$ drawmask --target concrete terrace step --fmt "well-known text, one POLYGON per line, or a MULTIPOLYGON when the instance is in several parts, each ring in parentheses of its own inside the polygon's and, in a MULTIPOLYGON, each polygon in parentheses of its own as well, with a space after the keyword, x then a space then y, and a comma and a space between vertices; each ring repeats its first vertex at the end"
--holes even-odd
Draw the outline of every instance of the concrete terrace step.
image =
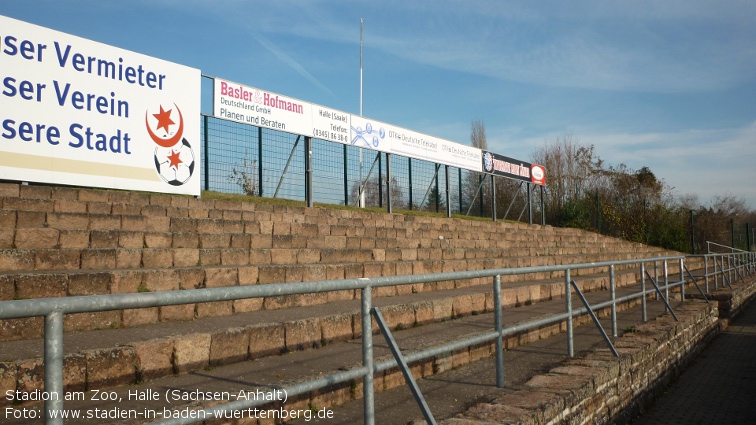
MULTIPOLYGON (((275 265, 249 266, 211 266, 156 269, 129 269, 58 271, 42 272, 38 271, 6 273, 0 276, 0 298, 7 300, 105 294, 130 293, 289 282, 462 271, 472 269, 555 265, 554 258, 535 257, 463 261, 392 261, 339 264, 275 265)), ((67 330, 90 330, 111 327, 129 327, 162 321, 186 321, 211 316, 226 316, 256 310, 310 305, 355 298, 353 291, 339 291, 316 297, 295 296, 266 298, 253 301, 240 301, 170 307, 155 309, 115 311, 71 316, 66 326, 67 330)), ((392 296, 415 292, 427 292, 487 284, 486 278, 378 288, 375 296, 392 296)), ((0 340, 21 339, 40 336, 41 328, 25 326, 33 319, 0 320, 0 340)), ((563 275, 562 271, 527 275, 502 276, 503 283, 521 283, 533 279, 560 279, 563 275)), ((607 273, 603 268, 590 268, 573 271, 573 276, 588 276, 592 273, 607 273)), ((617 273, 627 270, 631 273, 637 273, 637 267, 617 267, 617 273)), ((597 261, 617 257, 607 254, 604 258, 591 257, 597 261)), ((676 266, 671 264, 670 273, 676 272, 676 266)), ((636 258, 631 254, 627 254, 627 258, 636 258)))
MULTIPOLYGON (((359 337, 359 299, 320 303, 304 307, 254 311, 227 317, 209 317, 183 322, 162 322, 128 328, 117 328, 83 332, 66 332, 64 340, 66 384, 74 388, 93 389, 148 380, 176 373, 182 373, 217 365, 234 363, 283 353, 315 348, 359 337)), ((391 329, 406 329, 492 311, 493 301, 490 285, 374 298, 375 305, 380 307, 391 329)), ((0 347, 0 375, 4 393, 9 389, 31 391, 40 385, 42 341, 37 339, 4 342, 0 347)), ((564 289, 564 280, 554 280, 503 285, 502 304, 514 314, 522 307, 562 299, 564 289)), ((608 277, 604 275, 579 278, 578 282, 586 293, 603 293, 590 296, 607 298, 608 277)), ((625 287, 634 284, 636 276, 632 273, 617 275, 618 287, 625 287)), ((32 319, 25 327, 42 327, 41 319, 32 319)), ((66 325, 70 325, 77 315, 66 315, 66 325)), ((326 299, 327 294, 314 294, 307 296, 326 299)))
POLYGON ((188 267, 203 265, 247 266, 252 265, 332 264, 377 261, 458 260, 523 258, 523 263, 530 263, 532 259, 551 259, 551 263, 599 261, 603 257, 611 255, 617 257, 636 256, 655 253, 598 248, 591 252, 586 249, 517 248, 495 249, 423 248, 395 248, 373 243, 336 248, 332 247, 318 247, 328 244, 318 238, 301 238, 301 245, 279 241, 276 237, 264 242, 250 244, 248 239, 226 239, 222 247, 192 247, 179 243, 174 246, 163 247, 156 243, 152 243, 153 247, 134 248, 124 247, 87 248, 49 247, 56 240, 51 240, 45 244, 37 243, 37 247, 0 250, 0 271, 56 270, 79 270, 188 267))
MULTIPOLYGON (((608 241, 585 241, 570 243, 542 238, 540 234, 542 229, 533 227, 520 239, 510 232, 506 224, 492 224, 492 234, 485 238, 472 238, 465 232, 428 238, 421 235, 406 235, 411 232, 387 228, 372 228, 373 233, 355 232, 352 237, 348 231, 324 226, 306 228, 293 223, 280 223, 282 228, 276 232, 276 225, 262 230, 263 223, 256 221, 229 221, 221 224, 216 220, 206 219, 207 225, 198 225, 195 219, 188 223, 184 219, 142 216, 122 216, 111 214, 80 214, 75 217, 61 218, 62 213, 45 213, 33 219, 25 218, 21 212, 5 210, 0 216, 1 227, 0 249, 89 248, 251 248, 292 248, 347 249, 380 247, 398 249, 439 249, 511 250, 522 254, 607 252, 626 251, 649 252, 654 248, 612 239, 608 241), (496 237, 502 231, 506 232, 506 238, 496 237)), ((362 227, 354 229, 366 230, 362 227)))
MULTIPOLYGON (((124 402, 118 406, 125 409, 180 409, 217 404, 201 402, 175 401, 168 405, 161 399, 166 390, 175 390, 182 394, 210 391, 238 392, 244 390, 279 388, 342 370, 360 367, 360 345, 358 341, 336 341, 314 350, 291 351, 284 355, 273 355, 226 365, 210 366, 210 360, 203 360, 205 367, 186 374, 174 374, 124 386, 108 387, 123 398, 124 402), (128 391, 145 391, 149 389, 160 392, 159 401, 152 403, 128 401, 128 391)), ((449 321, 394 330, 394 335, 405 353, 439 345, 454 340, 458 340, 489 329, 494 325, 491 313, 466 316, 449 321)), ((285 407, 290 410, 329 407, 333 407, 362 397, 361 379, 287 400, 285 407)), ((428 377, 467 365, 488 357, 493 353, 490 344, 443 354, 412 366, 415 378, 428 377)), ((563 300, 556 300, 504 310, 504 322, 509 325, 562 312, 564 308, 563 300)), ((511 336, 504 340, 507 350, 527 345, 559 333, 563 325, 555 324, 540 329, 511 336)), ((378 394, 404 384, 404 380, 396 368, 375 375, 375 389, 378 394)), ((374 342, 376 361, 388 359, 390 355, 382 337, 376 335, 374 342)), ((95 407, 112 408, 104 403, 91 402, 66 402, 66 408, 83 409, 95 407)), ((662 311, 661 303, 649 303, 651 318, 662 311)), ((606 298, 607 293, 593 293, 588 296, 593 304, 606 298)), ((589 322, 587 317, 574 320, 576 325, 589 322)), ((142 420, 118 421, 118 423, 142 423, 142 420)), ((577 341, 576 350, 582 350, 582 338, 577 341)), ((90 356, 90 364, 96 364, 98 360, 90 356)), ((69 382, 65 389, 76 389, 69 382)), ((389 308, 381 307, 385 317, 389 308)), ((596 329, 585 329, 594 334, 596 329)), ((29 384, 40 384, 27 379, 29 384)), ((619 306, 621 310, 632 306, 619 306)), ((82 392, 88 387, 79 387, 82 392)), ((211 422, 216 423, 238 423, 234 422, 211 422)))
POLYGON ((255 210, 245 211, 243 217, 234 219, 200 218, 133 213, 128 214, 113 207, 113 211, 100 213, 81 213, 42 211, 25 211, 16 209, 6 201, 5 209, 0 209, 0 221, 5 229, 34 229, 83 230, 118 230, 140 232, 196 232, 202 234, 230 233, 314 236, 322 235, 382 238, 394 238, 468 240, 490 240, 494 242, 502 241, 495 230, 507 229, 507 242, 538 242, 548 244, 578 244, 631 245, 641 247, 642 245, 605 237, 590 237, 590 233, 578 234, 573 230, 566 235, 561 229, 537 226, 526 227, 522 225, 502 222, 487 222, 474 227, 469 226, 480 222, 453 219, 454 225, 451 229, 442 229, 441 222, 447 219, 435 218, 436 222, 427 223, 428 229, 418 229, 415 222, 399 220, 388 222, 372 221, 368 224, 338 225, 327 224, 331 210, 318 210, 320 215, 304 215, 308 210, 301 211, 300 215, 290 214, 279 215, 255 210), (299 222, 297 218, 306 218, 309 222, 299 222))

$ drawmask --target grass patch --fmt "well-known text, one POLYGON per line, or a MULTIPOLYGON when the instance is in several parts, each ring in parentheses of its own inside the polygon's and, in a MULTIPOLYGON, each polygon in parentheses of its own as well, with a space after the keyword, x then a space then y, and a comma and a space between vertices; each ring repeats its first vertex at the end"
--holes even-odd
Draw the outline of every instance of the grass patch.
MULTIPOLYGON (((229 194, 211 191, 202 191, 201 194, 202 199, 206 199, 239 202, 247 202, 257 204, 279 205, 297 207, 306 207, 306 202, 297 200, 268 198, 266 197, 250 196, 239 194, 229 194)), ((349 206, 314 202, 313 207, 332 210, 342 210, 362 212, 386 213, 386 208, 380 207, 372 207, 360 208, 356 206, 349 206)), ((413 210, 397 209, 393 209, 393 213, 408 216, 413 216, 447 218, 444 212, 413 210)), ((480 217, 478 216, 470 216, 458 214, 452 214, 452 218, 465 220, 482 221, 490 222, 493 219, 489 216, 480 217)), ((498 219, 499 222, 512 223, 517 223, 519 221, 498 219)))

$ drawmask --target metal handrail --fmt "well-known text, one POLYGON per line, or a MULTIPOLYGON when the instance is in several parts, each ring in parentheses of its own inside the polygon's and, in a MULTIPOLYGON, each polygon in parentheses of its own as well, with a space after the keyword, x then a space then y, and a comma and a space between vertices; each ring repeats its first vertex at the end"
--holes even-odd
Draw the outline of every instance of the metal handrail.
MULTIPOLYGON (((503 386, 503 357, 502 340, 503 336, 567 320, 568 354, 574 357, 572 317, 608 307, 612 309, 613 335, 616 336, 616 304, 640 298, 642 302, 642 320, 646 321, 646 297, 653 293, 660 294, 666 303, 669 289, 679 286, 682 299, 687 282, 684 275, 686 255, 629 260, 583 263, 567 265, 508 268, 402 276, 394 276, 233 287, 226 287, 128 294, 118 294, 18 300, 0 302, 0 319, 7 319, 40 316, 45 316, 44 352, 45 392, 63 394, 63 314, 163 306, 345 290, 361 290, 361 302, 363 366, 287 387, 283 389, 289 397, 360 378, 363 378, 364 424, 374 425, 373 374, 397 366, 395 358, 374 364, 373 356, 371 312, 372 308, 372 289, 377 287, 492 277, 495 295, 500 293, 500 276, 506 276, 563 271, 565 279, 566 312, 503 328, 501 318, 501 296, 497 295, 494 300, 495 330, 479 335, 406 355, 405 360, 410 363, 469 346, 493 341, 497 342, 497 386, 503 386), (590 268, 606 268, 610 270, 611 300, 575 310, 571 305, 571 271, 590 268), (639 265, 640 271, 641 291, 621 298, 614 297, 614 270, 616 266, 639 265), (680 269, 680 281, 670 281, 667 266, 670 261, 678 261, 680 269), (646 263, 654 263, 654 277, 648 274, 655 287, 652 291, 645 288, 646 263), (657 285, 657 263, 663 263, 664 285, 657 285)), ((750 274, 754 271, 754 253, 735 253, 692 256, 688 258, 704 258, 706 285, 710 276, 717 276, 717 271, 708 273, 708 259, 728 258, 726 271, 723 262, 718 273, 724 278, 725 273, 741 270, 750 274)), ((227 412, 258 407, 268 402, 252 399, 234 401, 206 409, 204 417, 162 419, 155 424, 190 424, 213 418, 213 411, 227 412)), ((49 414, 50 410, 63 410, 63 396, 45 401, 45 424, 63 424, 63 419, 49 414)))
POLYGON ((748 251, 724 245, 709 241, 706 242, 707 246, 707 252, 710 254, 717 254, 711 250, 711 245, 713 245, 717 246, 731 250, 731 253, 740 252, 750 252, 748 251))

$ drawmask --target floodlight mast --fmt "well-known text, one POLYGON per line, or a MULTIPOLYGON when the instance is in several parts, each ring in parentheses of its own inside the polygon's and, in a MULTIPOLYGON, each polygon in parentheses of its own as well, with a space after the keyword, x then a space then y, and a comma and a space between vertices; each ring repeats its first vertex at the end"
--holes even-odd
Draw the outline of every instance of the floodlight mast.
MULTIPOLYGON (((360 100, 359 111, 361 118, 363 115, 363 40, 364 18, 360 18, 360 100)), ((363 163, 362 148, 359 148, 360 177, 360 182, 359 187, 360 187, 358 204, 360 208, 365 208, 365 195, 363 187, 363 163)))

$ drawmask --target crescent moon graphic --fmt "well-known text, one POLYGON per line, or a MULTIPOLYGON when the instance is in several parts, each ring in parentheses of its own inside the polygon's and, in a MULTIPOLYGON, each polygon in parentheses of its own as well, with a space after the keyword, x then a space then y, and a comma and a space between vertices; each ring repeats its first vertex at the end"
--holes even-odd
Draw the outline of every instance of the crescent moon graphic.
POLYGON ((179 127, 174 136, 168 139, 163 139, 157 136, 151 129, 148 120, 148 114, 146 111, 145 117, 145 121, 147 130, 150 136, 155 143, 160 146, 167 148, 176 145, 181 139, 183 131, 183 118, 180 110, 176 104, 174 104, 179 114, 179 127))

